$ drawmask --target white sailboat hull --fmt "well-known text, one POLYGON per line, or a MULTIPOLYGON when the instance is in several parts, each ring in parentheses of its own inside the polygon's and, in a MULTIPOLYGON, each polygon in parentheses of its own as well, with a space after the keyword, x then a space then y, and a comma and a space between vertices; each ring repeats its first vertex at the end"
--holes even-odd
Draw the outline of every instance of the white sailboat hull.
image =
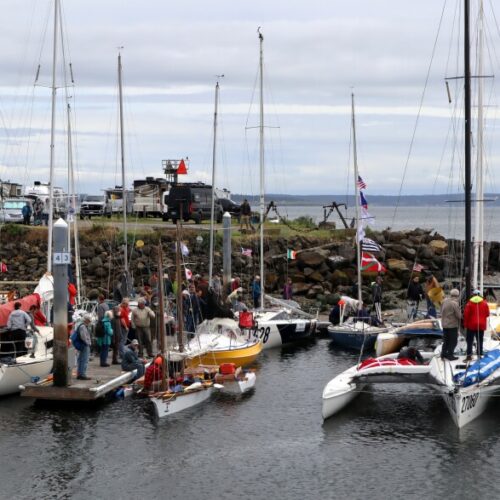
POLYGON ((151 399, 154 405, 156 414, 159 418, 167 417, 193 407, 204 402, 210 398, 215 389, 214 387, 209 387, 204 389, 196 391, 182 393, 168 397, 152 397, 151 399))
POLYGON ((41 333, 37 335, 37 345, 34 359, 28 355, 18 357, 15 363, 9 364, 0 364, 0 396, 19 393, 20 391, 20 386, 24 385, 37 379, 44 379, 51 373, 53 366, 52 348, 46 348, 47 343, 53 339, 53 331, 51 327, 39 327, 41 333))

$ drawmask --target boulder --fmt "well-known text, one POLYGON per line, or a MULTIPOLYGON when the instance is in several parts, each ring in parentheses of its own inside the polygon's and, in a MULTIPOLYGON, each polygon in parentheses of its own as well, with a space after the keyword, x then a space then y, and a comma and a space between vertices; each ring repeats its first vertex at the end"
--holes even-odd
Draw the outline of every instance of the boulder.
POLYGON ((83 259, 91 259, 94 257, 95 253, 93 248, 89 245, 81 245, 80 248, 80 258, 83 259))
POLYGON ((316 271, 309 275, 309 280, 320 283, 322 283, 325 279, 324 275, 318 271, 316 271))
POLYGON ((343 285, 347 285, 350 284, 350 280, 349 275, 345 272, 337 269, 332 273, 332 277, 331 280, 334 284, 339 285, 339 284, 343 285))
POLYGON ((446 253, 448 248, 448 245, 446 241, 439 239, 433 239, 433 240, 429 242, 428 246, 433 250, 436 255, 442 255, 446 253))
POLYGON ((408 266, 406 261, 401 259, 388 258, 386 262, 388 269, 392 271, 406 271, 408 270, 408 266))
POLYGON ((34 268, 38 267, 39 263, 38 258, 34 257, 36 258, 31 258, 25 261, 25 265, 29 268, 34 268))
POLYGON ((297 256, 297 258, 304 266, 317 268, 324 262, 325 258, 324 253, 317 251, 306 251, 300 252, 297 256))
POLYGON ((293 293, 298 295, 303 294, 304 294, 309 290, 310 286, 309 284, 302 282, 297 282, 293 283, 293 293))

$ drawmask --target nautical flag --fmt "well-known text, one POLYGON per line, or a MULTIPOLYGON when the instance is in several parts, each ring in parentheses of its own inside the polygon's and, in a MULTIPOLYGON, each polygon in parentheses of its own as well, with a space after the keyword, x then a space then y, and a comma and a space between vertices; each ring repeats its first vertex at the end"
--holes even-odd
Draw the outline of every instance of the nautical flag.
POLYGON ((386 268, 376 259, 374 255, 368 252, 362 252, 361 263, 361 270, 367 272, 386 272, 386 268))
POLYGON ((287 249, 287 259, 294 260, 297 258, 297 252, 291 249, 287 249))
POLYGON ((193 274, 191 270, 186 267, 185 270, 185 275, 187 280, 191 280, 193 276, 193 274))
POLYGON ((366 234, 364 228, 363 221, 360 221, 360 223, 357 230, 357 239, 358 243, 363 241, 363 238, 364 240, 366 234))
POLYGON ((363 192, 360 192, 360 204, 362 208, 368 209, 368 204, 363 194, 363 192))
POLYGON ((361 176, 358 175, 357 185, 360 190, 362 189, 366 189, 367 187, 366 183, 365 183, 361 177, 361 176))
POLYGON ((188 248, 182 241, 180 244, 181 254, 184 256, 189 256, 189 252, 190 253, 188 248))
POLYGON ((369 252, 378 252, 382 249, 380 245, 371 239, 369 238, 363 238, 362 241, 362 250, 369 252))
POLYGON ((250 257, 252 257, 252 249, 249 249, 241 248, 241 251, 242 255, 250 257))
POLYGON ((415 263, 413 267, 413 271, 416 272, 420 272, 424 270, 424 266, 420 264, 415 263))

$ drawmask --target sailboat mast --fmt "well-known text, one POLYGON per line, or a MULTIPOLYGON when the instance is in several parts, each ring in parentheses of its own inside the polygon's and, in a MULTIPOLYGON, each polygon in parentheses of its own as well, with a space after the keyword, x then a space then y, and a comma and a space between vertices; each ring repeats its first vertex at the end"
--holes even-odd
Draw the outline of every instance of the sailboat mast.
POLYGON ((483 39, 484 35, 483 28, 483 2, 481 0, 479 4, 478 43, 478 100, 477 104, 478 108, 477 123, 477 150, 476 173, 476 192, 475 215, 475 230, 474 247, 473 270, 473 286, 483 292, 483 272, 484 250, 483 242, 484 236, 484 228, 483 224, 484 218, 484 206, 483 161, 483 81, 482 77, 483 69, 483 39))
POLYGON ((211 204, 210 233, 209 263, 209 286, 212 286, 213 270, 214 239, 214 228, 215 206, 215 190, 216 168, 216 156, 217 134, 218 98, 219 100, 219 83, 217 80, 215 88, 215 101, 214 110, 213 133, 213 146, 212 169, 212 181, 211 204))
POLYGON ((54 24, 52 70, 52 91, 51 114, 51 132, 50 155, 49 180, 49 190, 48 237, 48 257, 47 268, 48 272, 52 272, 52 256, 53 224, 53 193, 54 175, 55 131, 56 109, 56 94, 57 90, 56 83, 57 46, 57 38, 59 11, 59 0, 54 0, 54 24))
POLYGON ((464 0, 464 114, 465 122, 464 126, 465 138, 465 213, 465 223, 464 272, 466 296, 469 298, 471 294, 471 188, 472 190, 471 181, 471 84, 470 61, 470 0, 464 0))
POLYGON ((360 230, 360 224, 362 224, 360 217, 360 191, 358 183, 358 173, 357 150, 356 135, 355 112, 354 93, 351 94, 352 116, 353 151, 354 174, 355 196, 356 220, 356 253, 357 263, 358 301, 359 303, 358 310, 362 310, 362 287, 361 264, 361 243, 359 238, 360 230))
MULTIPOLYGON (((184 352, 183 337, 183 331, 184 323, 183 319, 182 286, 181 263, 180 234, 180 223, 178 218, 176 225, 176 270, 177 292, 177 338, 180 352, 184 352)), ((180 217, 182 217, 182 207, 180 213, 180 217)), ((180 205, 182 206, 182 202, 180 205)))
MULTIPOLYGON (((73 224, 74 249, 75 261, 75 273, 77 292, 77 300, 79 305, 81 302, 81 295, 82 291, 79 245, 78 230, 78 226, 76 214, 76 195, 74 177, 74 171, 72 149, 71 109, 70 103, 67 104, 68 136, 68 156, 69 178, 69 182, 70 186, 68 191, 71 195, 71 205, 73 217, 72 225, 73 224)), ((70 230, 68 230, 69 240, 71 239, 70 230)), ((68 251, 70 247, 70 240, 68 243, 68 251)))
POLYGON ((158 263, 159 291, 159 333, 160 337, 159 339, 160 351, 162 356, 163 364, 161 386, 161 390, 163 391, 167 390, 167 380, 168 362, 165 356, 166 351, 165 340, 165 335, 164 302, 164 286, 163 263, 163 259, 161 239, 158 248, 158 263))
POLYGON ((260 124, 259 129, 260 151, 259 165, 260 167, 260 271, 261 285, 260 308, 264 307, 265 284, 264 263, 264 221, 265 205, 264 192, 265 188, 264 169, 264 108, 263 85, 263 36, 259 28, 258 32, 260 48, 259 70, 260 76, 260 124))
POLYGON ((119 95, 119 108, 120 130, 121 165, 122 187, 122 201, 123 223, 124 245, 124 270, 126 281, 127 295, 129 292, 128 257, 128 246, 127 223, 127 205, 125 171, 124 131, 123 104, 122 79, 122 73, 121 52, 118 55, 118 73, 119 95))

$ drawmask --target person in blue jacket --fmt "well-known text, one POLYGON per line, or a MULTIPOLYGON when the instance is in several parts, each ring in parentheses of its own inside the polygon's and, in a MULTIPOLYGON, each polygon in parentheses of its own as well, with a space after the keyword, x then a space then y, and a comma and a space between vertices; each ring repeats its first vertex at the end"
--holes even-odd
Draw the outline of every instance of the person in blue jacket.
POLYGON ((253 281, 251 286, 252 296, 254 304, 254 308, 258 308, 261 307, 260 301, 261 297, 261 285, 260 276, 256 275, 253 281))

